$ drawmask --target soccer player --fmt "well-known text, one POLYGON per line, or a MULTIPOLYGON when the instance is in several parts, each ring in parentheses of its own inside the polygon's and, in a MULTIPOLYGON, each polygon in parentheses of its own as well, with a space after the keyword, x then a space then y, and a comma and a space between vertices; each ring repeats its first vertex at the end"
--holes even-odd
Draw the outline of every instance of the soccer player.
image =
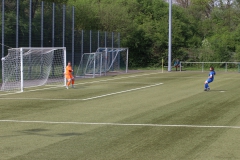
POLYGON ((67 67, 66 65, 65 76, 67 80, 66 88, 68 89, 70 85, 71 84, 72 84, 72 88, 74 88, 74 76, 72 74, 73 70, 71 65, 71 61, 70 63, 69 61, 67 67))
POLYGON ((209 91, 210 89, 209 85, 208 84, 212 82, 213 82, 214 78, 214 77, 216 73, 214 70, 214 67, 210 67, 209 77, 208 78, 205 82, 205 87, 204 91, 209 91))
POLYGON ((180 67, 180 62, 178 58, 174 63, 174 66, 176 69, 177 72, 177 68, 180 67))

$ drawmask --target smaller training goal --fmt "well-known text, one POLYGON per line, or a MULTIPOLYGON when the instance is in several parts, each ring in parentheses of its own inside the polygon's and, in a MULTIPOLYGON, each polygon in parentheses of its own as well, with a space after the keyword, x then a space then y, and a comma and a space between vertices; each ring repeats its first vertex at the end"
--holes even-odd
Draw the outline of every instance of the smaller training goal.
POLYGON ((79 65, 76 73, 76 77, 89 78, 94 78, 95 76, 99 76, 106 75, 111 72, 123 72, 127 73, 128 71, 128 48, 109 48, 99 47, 96 52, 92 53, 85 53, 83 54, 79 65))
POLYGON ((18 91, 23 92, 24 88, 40 86, 48 84, 55 85, 60 85, 64 86, 66 81, 64 75, 63 75, 65 67, 66 61, 66 47, 40 48, 36 48, 30 47, 32 48, 21 47, 23 48, 13 48, 8 50, 8 55, 2 58, 2 84, 1 91, 18 91))

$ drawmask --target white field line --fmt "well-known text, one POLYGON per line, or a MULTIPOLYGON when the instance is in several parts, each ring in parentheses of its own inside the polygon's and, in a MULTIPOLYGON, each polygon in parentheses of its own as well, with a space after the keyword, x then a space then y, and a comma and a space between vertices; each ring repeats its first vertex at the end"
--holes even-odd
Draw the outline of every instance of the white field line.
POLYGON ((65 124, 82 125, 101 125, 118 126, 140 126, 157 127, 177 127, 194 128, 219 128, 236 129, 240 129, 240 126, 219 126, 195 125, 176 125, 158 124, 140 124, 116 123, 103 123, 85 122, 63 122, 45 121, 34 121, 16 120, 0 120, 0 122, 5 123, 3 122, 14 123, 33 123, 50 124, 65 124))
POLYGON ((81 100, 85 100, 83 101, 88 100, 104 97, 113 95, 129 92, 143 89, 157 86, 162 84, 164 83, 159 83, 157 84, 151 85, 137 88, 133 89, 131 89, 123 91, 113 93, 102 95, 89 98, 83 99, 81 100))
POLYGON ((162 83, 157 83, 157 84, 145 86, 143 87, 135 88, 127 90, 116 92, 111 93, 98 96, 90 97, 91 98, 79 99, 57 99, 41 98, 0 98, 0 100, 37 100, 52 101, 84 101, 100 98, 114 95, 130 92, 134 91, 148 88, 158 86, 164 84, 162 83))
MULTIPOLYGON (((162 72, 155 72, 153 73, 143 74, 137 75, 133 75, 125 77, 114 78, 102 80, 87 82, 81 83, 77 83, 73 84, 76 86, 79 85, 90 84, 102 82, 105 82, 110 81, 123 79, 132 78, 143 76, 153 75, 154 74, 158 74, 162 72)), ((37 91, 46 90, 57 88, 61 88, 61 87, 63 88, 64 86, 53 86, 55 87, 50 87, 37 89, 29 90, 22 92, 13 92, 4 94, 0 94, 0 96, 4 96, 16 94, 29 92, 33 92, 37 91)))

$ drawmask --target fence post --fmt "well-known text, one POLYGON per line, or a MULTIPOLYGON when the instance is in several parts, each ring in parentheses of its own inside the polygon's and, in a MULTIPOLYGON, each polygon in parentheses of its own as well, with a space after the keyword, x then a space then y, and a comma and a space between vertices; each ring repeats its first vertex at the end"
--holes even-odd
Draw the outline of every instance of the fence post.
POLYGON ((107 32, 105 30, 105 47, 107 47, 107 32))
POLYGON ((43 5, 44 7, 44 3, 42 0, 41 11, 41 47, 43 47, 43 16, 44 12, 43 5))
POLYGON ((29 3, 29 47, 31 47, 31 43, 32 37, 31 32, 32 34, 32 0, 30 0, 29 3))
POLYGON ((72 10, 72 65, 74 69, 74 39, 75 33, 74 35, 75 27, 75 25, 74 27, 75 23, 75 18, 74 20, 75 17, 74 10, 75 12, 74 7, 73 5, 72 10))
MULTIPOLYGON (((116 55, 114 55, 114 49, 113 51, 114 45, 114 32, 112 32, 112 52, 111 61, 113 62, 114 57, 117 55, 117 51, 116 50, 116 55)), ((112 72, 114 69, 114 64, 112 67, 112 72)))
POLYGON ((19 32, 18 34, 19 28, 19 0, 17 0, 17 6, 16 10, 17 8, 16 15, 16 48, 18 48, 18 40, 19 36, 18 38, 19 32))
POLYGON ((52 6, 52 47, 56 46, 54 45, 55 41, 54 38, 55 40, 55 3, 53 3, 52 6))
MULTIPOLYGON (((5 9, 4 5, 5 7, 4 1, 6 0, 2 0, 2 43, 1 41, 2 45, 2 57, 4 57, 4 42, 5 44, 4 39, 4 30, 5 28, 4 27, 5 23, 4 25, 5 15, 5 9)), ((2 77, 3 79, 3 76, 2 77)))
POLYGON ((114 48, 114 32, 112 32, 112 48, 114 48))
POLYGON ((83 45, 84 37, 84 33, 82 29, 82 33, 81 37, 82 35, 81 44, 81 58, 83 54, 83 49, 84 43, 83 45))
POLYGON ((100 34, 98 29, 98 47, 99 49, 100 41, 100 34))
MULTIPOLYGON (((4 56, 4 18, 5 20, 4 16, 5 8, 4 7, 5 3, 4 5, 4 0, 2 0, 2 43, 1 41, 2 45, 2 59, 4 56)), ((2 72, 3 70, 2 75, 2 83, 4 83, 4 64, 3 59, 1 63, 2 63, 2 72)))
POLYGON ((92 53, 91 48, 92 50, 92 45, 91 47, 92 43, 92 31, 90 29, 90 53, 92 53))
POLYGON ((62 36, 63 40, 62 38, 62 44, 63 42, 62 46, 65 47, 65 5, 63 5, 63 27, 62 25, 63 29, 63 34, 62 32, 63 36, 62 34, 63 38, 62 36))
POLYGON ((41 5, 41 47, 43 47, 43 25, 44 21, 43 23, 44 15, 43 17, 44 13, 44 3, 42 0, 41 5))
POLYGON ((118 33, 118 48, 120 48, 120 33, 118 33))
POLYGON ((128 61, 129 49, 127 47, 127 52, 126 65, 126 74, 128 71, 128 61))

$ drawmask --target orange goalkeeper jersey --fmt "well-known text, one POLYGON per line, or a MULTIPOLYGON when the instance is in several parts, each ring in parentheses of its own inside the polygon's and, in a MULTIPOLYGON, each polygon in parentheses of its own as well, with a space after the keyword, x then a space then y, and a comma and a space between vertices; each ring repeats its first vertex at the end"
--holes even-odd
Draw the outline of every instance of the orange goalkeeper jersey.
POLYGON ((68 75, 72 75, 72 67, 70 66, 66 66, 66 72, 65 70, 66 77, 68 75))

